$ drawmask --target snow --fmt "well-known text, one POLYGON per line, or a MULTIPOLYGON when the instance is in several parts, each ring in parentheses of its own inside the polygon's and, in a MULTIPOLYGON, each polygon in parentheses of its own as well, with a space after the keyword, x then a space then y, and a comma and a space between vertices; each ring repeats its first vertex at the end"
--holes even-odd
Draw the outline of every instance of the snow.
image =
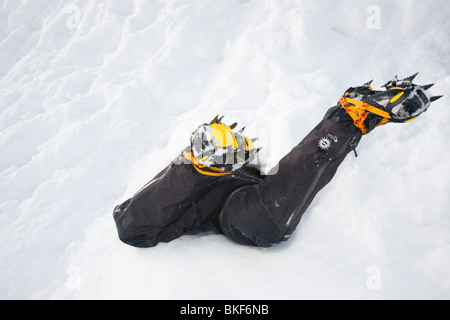
POLYGON ((153 0, 89 1, 1 0, 0 7, 0 299, 450 299, 449 135, 450 39, 450 2, 445 0, 422 1, 414 0, 311 1, 307 0, 153 0), (113 207, 130 197, 179 154, 187 144, 192 131, 218 114, 225 115, 224 121, 247 127, 247 134, 260 137, 258 145, 265 148, 268 170, 308 133, 347 88, 374 79, 373 87, 381 86, 397 74, 401 79, 419 71, 419 84, 437 83, 431 90, 434 95, 445 95, 418 119, 405 125, 389 124, 364 137, 358 149, 359 158, 349 155, 332 182, 317 196, 290 241, 268 249, 239 246, 221 235, 197 233, 151 249, 136 249, 120 243, 112 217, 113 207))

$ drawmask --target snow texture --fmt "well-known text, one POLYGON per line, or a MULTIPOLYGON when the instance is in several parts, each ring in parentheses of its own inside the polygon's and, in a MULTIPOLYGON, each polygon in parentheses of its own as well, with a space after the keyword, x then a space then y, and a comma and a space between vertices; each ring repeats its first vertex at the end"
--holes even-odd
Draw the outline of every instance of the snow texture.
POLYGON ((450 2, 446 0, 363 0, 359 1, 305 0, 120 0, 56 0, 1 0, 0 11, 0 299, 450 299, 450 232, 449 173, 450 2), (359 157, 348 156, 331 183, 317 196, 293 236, 286 243, 267 249, 239 246, 221 235, 199 232, 151 249, 137 249, 120 243, 112 217, 112 208, 134 194, 188 145, 191 132, 220 113, 226 123, 240 122, 250 137, 258 136, 268 159, 267 170, 296 145, 314 126, 347 88, 375 79, 373 86, 379 87, 397 75, 402 78, 420 71, 416 84, 436 83, 430 92, 444 96, 418 119, 408 124, 388 124, 363 138, 358 150, 359 157))

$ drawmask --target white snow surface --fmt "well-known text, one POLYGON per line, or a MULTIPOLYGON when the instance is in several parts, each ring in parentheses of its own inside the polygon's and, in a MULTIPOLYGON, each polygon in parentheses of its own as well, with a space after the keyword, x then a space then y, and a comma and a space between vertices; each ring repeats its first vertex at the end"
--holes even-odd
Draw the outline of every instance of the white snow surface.
POLYGON ((363 0, 359 1, 305 0, 78 0, 0 0, 0 299, 450 299, 450 233, 449 172, 450 2, 446 0, 363 0), (250 136, 261 136, 259 143, 266 151, 271 166, 303 139, 347 88, 375 79, 373 86, 377 88, 398 75, 400 79, 419 71, 417 84, 437 83, 430 91, 443 97, 418 119, 407 124, 389 124, 364 137, 358 148, 359 158, 349 154, 331 183, 316 198, 289 241, 267 249, 237 245, 220 234, 196 233, 150 249, 137 249, 120 243, 112 216, 113 207, 127 199, 169 163, 188 144, 191 132, 220 113, 226 123, 238 122, 250 136))

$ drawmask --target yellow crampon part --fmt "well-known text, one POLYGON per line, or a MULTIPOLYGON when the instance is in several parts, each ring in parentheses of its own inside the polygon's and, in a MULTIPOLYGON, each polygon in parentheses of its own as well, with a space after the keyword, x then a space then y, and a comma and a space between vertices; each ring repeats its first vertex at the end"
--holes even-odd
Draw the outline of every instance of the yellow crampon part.
POLYGON ((369 130, 364 123, 367 117, 366 111, 380 116, 384 119, 377 125, 377 127, 385 124, 390 121, 391 117, 389 113, 364 102, 346 97, 342 97, 340 100, 340 103, 354 121, 355 126, 360 129, 363 134, 366 135, 369 133, 369 130))
POLYGON ((218 168, 210 167, 201 164, 201 162, 194 156, 193 152, 189 153, 190 152, 184 152, 184 157, 191 162, 194 168, 200 173, 204 175, 215 177, 219 177, 231 174, 233 172, 225 172, 225 171, 218 168))
POLYGON ((215 138, 217 142, 217 146, 220 147, 224 148, 231 147, 235 150, 238 148, 238 144, 236 140, 236 138, 231 128, 231 127, 228 126, 222 123, 215 123, 208 125, 213 128, 212 134, 214 138, 215 138))

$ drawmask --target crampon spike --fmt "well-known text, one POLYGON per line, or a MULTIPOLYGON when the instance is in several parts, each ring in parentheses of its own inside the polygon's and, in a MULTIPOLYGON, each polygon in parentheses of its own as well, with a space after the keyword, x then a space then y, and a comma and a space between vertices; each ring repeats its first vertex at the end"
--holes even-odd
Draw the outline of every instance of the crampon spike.
POLYGON ((221 123, 221 122, 224 117, 225 116, 223 116, 219 118, 219 115, 217 115, 210 123, 210 125, 214 124, 218 124, 221 123))
POLYGON ((215 115, 217 116, 210 122, 210 124, 214 124, 219 122, 219 115, 215 115))
POLYGON ((413 75, 402 80, 400 81, 404 82, 407 82, 412 83, 419 73, 418 71, 417 73, 413 74, 413 75))
POLYGON ((435 96, 430 98, 430 102, 433 102, 438 100, 443 97, 442 95, 440 96, 435 96))
POLYGON ((434 86, 434 84, 430 84, 428 85, 423 86, 421 87, 425 90, 427 90, 434 86))

